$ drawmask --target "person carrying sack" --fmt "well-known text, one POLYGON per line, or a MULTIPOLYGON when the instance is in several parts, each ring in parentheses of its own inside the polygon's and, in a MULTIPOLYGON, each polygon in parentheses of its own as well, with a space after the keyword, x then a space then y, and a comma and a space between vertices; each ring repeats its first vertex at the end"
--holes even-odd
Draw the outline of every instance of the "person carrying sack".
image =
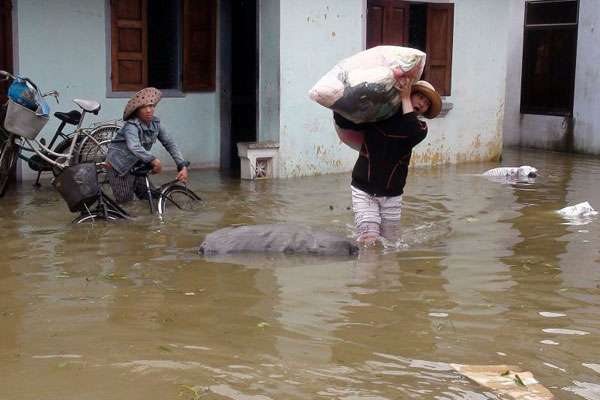
POLYGON ((176 163, 178 172, 176 179, 182 182, 187 182, 189 162, 184 159, 182 154, 175 142, 161 124, 159 118, 154 116, 155 108, 161 99, 162 93, 157 89, 150 86, 137 92, 128 102, 124 110, 123 117, 125 124, 119 131, 109 146, 106 161, 110 167, 107 176, 116 201, 122 203, 132 200, 135 193, 138 199, 143 199, 147 196, 144 178, 133 175, 130 171, 138 162, 151 163, 153 173, 160 173, 162 169, 162 162, 149 151, 158 139, 168 152, 176 163))
POLYGON ((430 119, 436 117, 441 110, 441 98, 432 85, 425 81, 417 81, 412 86, 408 85, 401 90, 401 109, 388 119, 376 122, 355 124, 334 111, 334 119, 339 137, 344 143, 359 151, 359 157, 353 169, 351 186, 352 196, 352 206, 354 211, 359 243, 373 244, 381 237, 390 240, 398 240, 403 193, 413 148, 426 138, 428 125, 417 117, 421 115, 430 119))

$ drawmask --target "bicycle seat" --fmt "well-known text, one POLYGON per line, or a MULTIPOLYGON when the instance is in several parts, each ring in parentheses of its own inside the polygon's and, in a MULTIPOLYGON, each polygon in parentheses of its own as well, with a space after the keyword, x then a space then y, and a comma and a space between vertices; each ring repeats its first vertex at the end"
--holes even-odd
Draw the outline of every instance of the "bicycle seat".
POLYGON ((144 177, 150 174, 153 168, 151 164, 147 163, 141 163, 138 165, 137 163, 130 171, 130 173, 135 176, 140 177, 144 177))
POLYGON ((74 104, 75 103, 85 111, 97 115, 101 108, 101 104, 97 102, 92 100, 77 99, 73 99, 74 104))
POLYGON ((55 117, 64 122, 73 125, 78 125, 80 121, 81 117, 81 113, 77 110, 73 110, 67 113, 59 112, 55 112, 54 115, 55 117))

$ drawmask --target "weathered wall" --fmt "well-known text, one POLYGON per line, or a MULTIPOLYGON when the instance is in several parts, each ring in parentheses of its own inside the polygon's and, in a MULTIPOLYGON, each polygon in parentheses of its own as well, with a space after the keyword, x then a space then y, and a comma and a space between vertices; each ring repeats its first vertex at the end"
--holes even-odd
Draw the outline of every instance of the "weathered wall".
MULTIPOLYGON (((65 111, 73 108, 72 98, 84 98, 98 100, 102 105, 102 111, 98 117, 91 116, 86 122, 120 118, 127 98, 107 98, 108 50, 107 10, 105 1, 93 0, 56 0, 50 1, 16 0, 18 32, 16 53, 18 58, 19 73, 30 77, 44 89, 57 89, 61 94, 61 104, 51 103, 53 111, 65 111)), ((157 109, 157 114, 182 147, 185 156, 197 166, 219 166, 219 101, 217 93, 194 93, 164 98, 157 109)), ((171 166, 173 162, 161 146, 157 145, 157 155, 171 166)), ((44 132, 45 138, 52 134, 58 124, 51 120, 44 132)), ((28 168, 23 167, 23 178, 30 178, 34 176, 28 168)))
POLYGON ((600 115, 597 110, 600 109, 600 99, 597 95, 597 91, 600 86, 600 74, 598 74, 597 63, 600 58, 600 50, 597 45, 600 40, 600 30, 596 29, 597 22, 600 17, 600 6, 596 0, 580 0, 575 86, 573 140, 571 144, 567 133, 568 121, 565 117, 520 114, 520 106, 522 63, 524 11, 525 0, 511 0, 510 7, 509 29, 510 35, 508 59, 507 101, 505 119, 505 144, 545 149, 566 150, 572 145, 574 151, 600 155, 600 115))
POLYGON ((600 90, 600 73, 598 67, 598 63, 600 59, 600 27, 598 23, 600 19, 600 3, 596 0, 580 0, 579 22, 577 52, 576 77, 575 81, 574 124, 574 147, 575 151, 593 154, 600 154, 600 98, 598 94, 600 90))
POLYGON ((363 49, 363 28, 364 14, 363 0, 308 0, 304 1, 288 0, 280 0, 280 41, 281 45, 280 60, 280 176, 295 176, 344 171, 349 170, 356 158, 356 153, 340 143, 334 131, 331 112, 309 99, 308 92, 315 82, 339 60, 363 49))
POLYGON ((259 35, 258 39, 259 47, 259 62, 258 99, 259 112, 257 140, 262 141, 278 141, 280 123, 279 114, 280 48, 280 0, 259 0, 259 35))
MULTIPOLYGON (((311 86, 340 59, 364 49, 366 0, 342 1, 330 0, 326 1, 312 0, 303 2, 281 0, 281 65, 280 134, 281 176, 294 176, 350 170, 356 158, 356 153, 340 144, 334 131, 330 112, 308 99, 307 92, 311 86)), ((445 117, 431 121, 428 138, 414 150, 414 165, 425 165, 497 159, 501 154, 505 90, 508 10, 505 3, 494 0, 455 0, 452 94, 444 100, 454 106, 445 117), (478 35, 474 32, 486 32, 486 35, 478 35)))
POLYGON ((443 99, 454 107, 443 117, 430 121, 428 139, 415 148, 414 157, 414 165, 434 165, 442 163, 450 163, 497 160, 501 154, 502 140, 502 130, 505 96, 507 36, 506 31, 508 12, 506 3, 495 0, 455 0, 451 96, 443 99))

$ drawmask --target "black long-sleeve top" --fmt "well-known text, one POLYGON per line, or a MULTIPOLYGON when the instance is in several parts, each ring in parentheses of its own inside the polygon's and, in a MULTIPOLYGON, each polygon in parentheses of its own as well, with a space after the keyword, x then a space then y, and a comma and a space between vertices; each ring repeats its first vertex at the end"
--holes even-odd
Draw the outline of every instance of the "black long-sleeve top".
POLYGON ((371 123, 356 124, 334 112, 334 121, 340 128, 364 132, 364 139, 358 158, 352 172, 352 186, 374 196, 398 196, 403 193, 413 148, 427 136, 427 127, 426 123, 418 119, 414 112, 403 114, 401 109, 390 118, 382 121, 371 123))

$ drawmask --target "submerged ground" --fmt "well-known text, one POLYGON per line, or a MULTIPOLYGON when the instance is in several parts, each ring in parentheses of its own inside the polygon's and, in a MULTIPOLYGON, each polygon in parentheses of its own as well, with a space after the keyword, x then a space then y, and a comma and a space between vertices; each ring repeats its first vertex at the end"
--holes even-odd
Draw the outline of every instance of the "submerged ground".
POLYGON ((139 217, 132 222, 78 226, 69 224, 73 216, 48 182, 38 191, 26 183, 0 200, 0 399, 80 399, 224 399, 247 400, 290 399, 494 399, 494 394, 453 372, 447 364, 515 364, 531 372, 560 399, 600 399, 600 217, 571 221, 563 220, 553 211, 585 200, 600 209, 600 159, 546 152, 506 151, 502 165, 534 165, 542 174, 534 183, 502 184, 475 175, 497 164, 475 164, 412 171, 407 187, 403 220, 405 231, 400 249, 369 248, 356 259, 328 259, 294 256, 248 256, 206 260, 195 253, 205 234, 231 224, 297 222, 347 235, 353 234, 348 174, 286 180, 242 182, 212 172, 193 172, 191 186, 206 199, 206 206, 195 215, 171 215, 164 223, 150 215, 142 202, 131 208, 139 217))

